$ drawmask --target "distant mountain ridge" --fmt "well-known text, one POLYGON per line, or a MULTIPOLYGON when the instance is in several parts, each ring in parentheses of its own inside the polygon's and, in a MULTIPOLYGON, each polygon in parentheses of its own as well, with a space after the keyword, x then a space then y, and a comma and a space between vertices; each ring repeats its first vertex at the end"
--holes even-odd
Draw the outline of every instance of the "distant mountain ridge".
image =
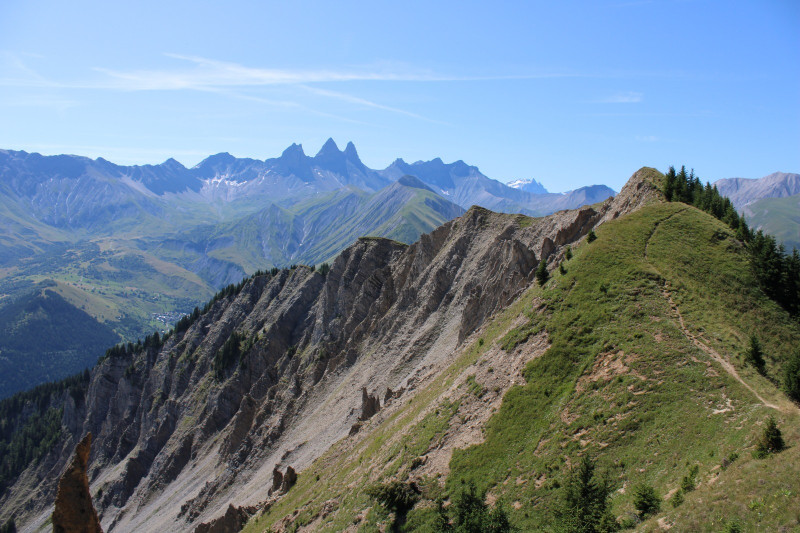
MULTIPOLYGON (((385 237, 408 244, 476 205, 495 210, 536 216, 601 201, 614 193, 605 186, 594 186, 563 194, 537 194, 513 188, 483 175, 478 168, 459 161, 447 164, 440 159, 407 164, 400 158, 384 170, 372 170, 363 163, 352 141, 342 150, 329 138, 314 156, 307 155, 300 144, 292 144, 278 157, 262 160, 236 157, 226 152, 211 155, 190 169, 171 158, 160 164, 124 166, 99 158, 66 155, 46 156, 22 151, 0 150, 0 308, 13 297, 31 300, 34 293, 24 292, 43 279, 53 280, 75 310, 84 310, 96 323, 91 331, 111 330, 126 342, 166 326, 167 318, 187 313, 218 290, 256 271, 299 264, 317 265, 330 260, 361 236, 385 237)), ((87 338, 84 348, 52 349, 52 358, 69 357, 75 349, 89 355, 96 341, 87 338)), ((18 359, 35 361, 38 356, 34 349, 20 352, 18 359)), ((0 397, 9 392, 0 386, 0 397)))
POLYGON ((542 184, 533 179, 519 179, 506 183, 509 187, 522 190, 533 193, 540 194, 547 194, 548 192, 542 184))
POLYGON ((747 205, 763 198, 780 198, 800 194, 800 174, 776 172, 759 179, 734 178, 721 179, 713 183, 722 195, 730 198, 736 208, 740 210, 747 205))
MULTIPOLYGON (((20 151, 0 150, 1 191, 26 205, 35 219, 60 228, 93 228, 113 222, 111 214, 100 209, 100 205, 117 213, 118 219, 130 214, 160 217, 165 213, 164 201, 174 203, 176 195, 181 201, 201 204, 216 201, 232 203, 263 196, 273 202, 292 202, 297 199, 350 186, 373 193, 405 175, 414 175, 436 192, 464 208, 476 205, 508 212, 520 212, 536 215, 561 209, 579 207, 587 193, 550 195, 540 184, 511 187, 483 175, 477 167, 468 165, 460 160, 446 165, 440 158, 409 164, 399 158, 383 170, 371 170, 361 160, 352 141, 341 151, 333 140, 329 138, 315 156, 307 156, 300 144, 292 144, 279 157, 263 160, 239 158, 223 152, 208 157, 192 168, 187 168, 173 158, 157 165, 120 166, 101 158, 94 160, 85 157, 68 155, 48 156, 20 151)), ((585 201, 597 202, 613 195, 613 190, 602 186, 585 201)))
POLYGON ((794 248, 800 249, 800 193, 791 196, 764 198, 750 203, 744 207, 743 212, 750 225, 774 236, 785 246, 787 252, 791 252, 794 248))
POLYGON ((733 178, 717 180, 714 184, 722 194, 729 197, 737 210, 743 214, 752 227, 773 235, 790 251, 794 248, 800 248, 800 174, 794 173, 775 172, 759 179, 733 178))

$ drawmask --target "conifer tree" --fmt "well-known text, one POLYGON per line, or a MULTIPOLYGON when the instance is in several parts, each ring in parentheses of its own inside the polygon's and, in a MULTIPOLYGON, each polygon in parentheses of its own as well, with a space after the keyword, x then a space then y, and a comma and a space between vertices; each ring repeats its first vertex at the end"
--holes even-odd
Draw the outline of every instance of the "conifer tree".
POLYGON ((800 403, 800 348, 791 355, 784 368, 784 388, 788 396, 793 400, 800 403))
POLYGON ((786 447, 780 430, 777 426, 774 416, 770 416, 766 423, 762 434, 758 442, 755 455, 760 458, 763 458, 770 454, 778 453, 786 447))
POLYGON ((671 165, 665 175, 665 180, 664 193, 667 201, 673 201, 675 188, 676 175, 674 167, 671 165))
POLYGON ((652 486, 644 484, 640 484, 634 488, 634 506, 637 510, 641 518, 645 518, 650 515, 655 514, 659 511, 662 499, 657 494, 652 486))
POLYGON ((759 340, 756 335, 751 335, 748 348, 745 353, 745 361, 755 367, 760 374, 765 374, 765 361, 763 355, 763 351, 759 340))
POLYGON ((595 464, 591 459, 585 456, 578 465, 573 468, 563 492, 561 506, 556 513, 561 530, 572 533, 589 533, 615 531, 619 528, 610 510, 609 499, 611 492, 611 488, 607 480, 597 475, 595 471, 595 464))
POLYGON ((536 279, 540 286, 543 286, 549 278, 549 274, 546 267, 546 262, 543 257, 539 263, 539 265, 535 273, 536 279))

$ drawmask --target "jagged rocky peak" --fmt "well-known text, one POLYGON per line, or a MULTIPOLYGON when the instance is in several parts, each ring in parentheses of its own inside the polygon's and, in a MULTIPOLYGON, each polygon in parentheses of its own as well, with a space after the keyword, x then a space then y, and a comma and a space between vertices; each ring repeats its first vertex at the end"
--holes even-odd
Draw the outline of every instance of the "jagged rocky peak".
POLYGON ((323 158, 327 157, 340 155, 342 153, 339 149, 338 146, 332 138, 328 138, 314 158, 323 158))
POLYGON ((52 520, 54 533, 81 532, 92 533, 97 532, 102 533, 99 519, 92 502, 87 475, 87 468, 91 448, 92 436, 89 432, 76 447, 73 459, 59 480, 58 488, 52 520))
POLYGON ((360 161, 360 158, 358 154, 355 146, 352 141, 349 141, 346 146, 344 153, 348 160, 353 160, 360 161))
POLYGON ((303 149, 302 144, 293 143, 283 151, 280 157, 282 159, 296 159, 307 156, 306 155, 303 149))
POLYGON ((530 178, 528 179, 519 179, 508 182, 509 187, 534 194, 547 194, 548 192, 543 185, 534 179, 530 178))
POLYGON ((634 173, 615 197, 606 201, 607 209, 602 220, 614 219, 631 212, 645 205, 655 201, 664 201, 664 197, 660 187, 663 176, 658 170, 648 167, 643 167, 634 173))
MULTIPOLYGON (((228 152, 221 152, 210 156, 206 158, 198 164, 196 168, 200 168, 211 167, 221 165, 226 165, 234 162, 236 158, 228 152)), ((166 161, 169 162, 170 160, 166 161)))
POLYGON ((329 166, 331 170, 347 173, 346 168, 347 163, 352 164, 362 170, 366 169, 360 159, 356 150, 355 146, 352 142, 348 142, 344 151, 339 150, 338 146, 332 138, 328 138, 314 158, 314 160, 323 166, 329 166))
POLYGON ((165 161, 160 165, 171 169, 181 169, 185 168, 183 164, 171 157, 165 161))

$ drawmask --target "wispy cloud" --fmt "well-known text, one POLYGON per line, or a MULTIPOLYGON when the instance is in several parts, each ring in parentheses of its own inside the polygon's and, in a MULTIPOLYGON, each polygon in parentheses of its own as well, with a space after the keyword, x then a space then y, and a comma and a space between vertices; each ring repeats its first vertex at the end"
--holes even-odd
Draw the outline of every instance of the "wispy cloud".
POLYGON ((434 123, 444 124, 443 122, 437 121, 409 111, 381 104, 359 97, 349 94, 313 87, 306 85, 299 85, 304 89, 314 94, 343 101, 365 107, 391 112, 434 123))
POLYGON ((193 89, 197 90, 224 87, 247 87, 357 81, 442 81, 456 79, 449 76, 442 76, 427 72, 403 72, 360 70, 296 70, 249 67, 236 63, 220 61, 200 57, 175 54, 165 54, 165 56, 193 64, 192 68, 123 71, 101 68, 94 69, 105 75, 106 79, 97 82, 103 88, 113 88, 125 90, 172 90, 193 89))
POLYGON ((361 121, 322 111, 317 110, 293 101, 283 100, 278 100, 242 93, 233 89, 219 88, 208 88, 200 90, 207 92, 218 94, 227 97, 256 103, 284 109, 292 109, 330 118, 346 122, 363 125, 369 125, 361 121))
POLYGON ((27 94, 29 95, 11 96, 0 99, 0 107, 35 107, 50 108, 60 110, 64 110, 80 106, 81 102, 71 99, 48 95, 43 95, 27 94))
POLYGON ((99 78, 72 82, 48 80, 26 67, 18 56, 6 52, 6 63, 13 63, 14 68, 25 73, 23 77, 7 76, 0 77, 0 85, 51 86, 82 89, 111 89, 133 91, 204 89, 227 87, 249 87, 359 81, 408 81, 419 82, 516 80, 576 77, 586 77, 586 74, 563 71, 544 71, 533 73, 481 76, 467 76, 443 74, 425 70, 396 67, 304 70, 300 69, 276 69, 246 66, 238 63, 222 61, 197 56, 168 53, 163 55, 184 63, 181 67, 165 69, 120 70, 101 67, 94 67, 93 71, 103 75, 99 78))
POLYGON ((639 92, 630 91, 628 92, 621 92, 595 101, 598 103, 621 104, 628 103, 639 103, 643 101, 643 94, 639 92))
MULTIPOLYGON (((272 87, 287 87, 298 88, 315 95, 371 109, 393 113, 433 123, 444 123, 408 110, 370 100, 355 94, 323 88, 318 86, 358 81, 391 82, 470 82, 595 77, 604 75, 553 70, 514 74, 479 76, 449 75, 403 65, 385 65, 329 69, 281 69, 254 67, 197 56, 168 53, 164 56, 175 60, 175 65, 166 68, 126 70, 97 67, 91 69, 95 76, 76 80, 50 80, 27 67, 20 57, 9 53, 0 58, 10 68, 0 69, 0 85, 30 88, 48 88, 72 90, 104 90, 128 92, 153 91, 192 91, 207 92, 284 109, 294 109, 349 122, 364 124, 359 121, 327 112, 313 109, 299 102, 293 97, 289 99, 269 98, 263 90, 272 87), (252 94, 259 89, 261 94, 252 94)), ((603 101, 616 103, 641 101, 641 93, 623 93, 603 101)))
POLYGON ((53 87, 57 85, 26 65, 26 64, 19 55, 6 50, 0 50, 0 77, 0 85, 35 87, 53 87))

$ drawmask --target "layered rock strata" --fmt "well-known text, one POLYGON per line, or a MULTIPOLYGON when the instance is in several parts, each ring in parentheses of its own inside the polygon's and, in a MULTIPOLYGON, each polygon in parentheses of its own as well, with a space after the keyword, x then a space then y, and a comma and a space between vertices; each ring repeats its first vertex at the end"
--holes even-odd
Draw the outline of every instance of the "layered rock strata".
MULTIPOLYGON (((291 464, 298 474, 338 440, 347 437, 355 423, 370 425, 369 415, 381 404, 365 390, 392 390, 383 403, 398 394, 413 395, 417 382, 454 356, 467 338, 491 316, 512 302, 533 282, 535 270, 542 260, 555 269, 565 247, 578 241, 603 220, 622 216, 658 195, 645 170, 636 174, 615 200, 542 218, 498 214, 476 207, 409 246, 385 239, 362 238, 341 253, 326 274, 302 266, 250 279, 238 292, 219 299, 186 330, 172 335, 160 346, 104 360, 94 369, 86 398, 64 397, 65 438, 39 464, 29 468, 0 500, 0 504, 32 527, 43 524, 55 494, 45 489, 30 497, 31 487, 58 474, 66 465, 75 442, 88 431, 97 436, 88 480, 103 491, 98 503, 99 517, 107 531, 189 531, 226 513, 230 501, 245 506, 263 503, 279 465, 291 464), (238 356, 225 360, 232 343, 238 356)), ((279 482, 283 491, 288 473, 279 482)))

